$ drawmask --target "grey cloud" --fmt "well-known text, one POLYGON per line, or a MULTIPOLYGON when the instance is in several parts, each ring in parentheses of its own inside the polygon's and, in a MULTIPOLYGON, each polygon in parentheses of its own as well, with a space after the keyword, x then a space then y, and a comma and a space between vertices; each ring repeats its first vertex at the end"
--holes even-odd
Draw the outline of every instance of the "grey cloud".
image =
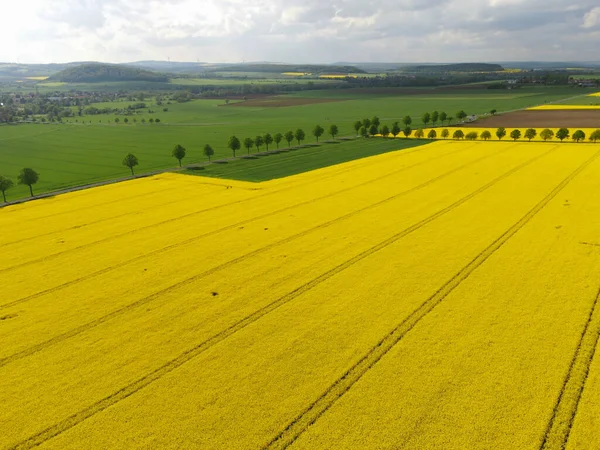
POLYGON ((195 60, 199 52, 217 61, 237 57, 249 60, 307 61, 364 60, 466 61, 500 59, 540 59, 542 55, 551 59, 586 58, 593 59, 596 40, 590 37, 600 26, 600 10, 596 0, 577 0, 566 7, 564 0, 334 0, 327 2, 320 0, 204 0, 200 2, 188 0, 163 0, 156 2, 141 0, 46 0, 37 15, 46 25, 20 33, 24 41, 54 40, 57 44, 53 61, 94 59, 98 53, 105 59, 116 61, 129 60, 136 55, 146 58, 162 58, 165 52, 171 52, 181 59, 195 60), (75 46, 70 47, 69 37, 84 41, 91 54, 80 54, 75 46), (61 24, 60 33, 54 29, 61 24))

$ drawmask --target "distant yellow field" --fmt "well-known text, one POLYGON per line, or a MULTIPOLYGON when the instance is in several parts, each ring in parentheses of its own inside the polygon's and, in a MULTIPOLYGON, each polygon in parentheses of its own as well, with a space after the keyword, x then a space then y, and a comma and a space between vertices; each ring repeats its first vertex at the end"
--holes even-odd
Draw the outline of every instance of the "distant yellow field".
POLYGON ((596 349, 600 315, 596 305, 599 286, 600 146, 565 143, 462 142, 447 140, 259 184, 171 174, 133 180, 0 209, 2 259, 0 309, 0 448, 60 449, 276 449, 596 449, 598 440, 600 371, 596 349))
POLYGON ((312 73, 298 72, 284 72, 283 75, 290 76, 308 76, 312 75, 312 73))
POLYGON ((41 81, 45 80, 49 78, 48 76, 38 76, 36 77, 26 77, 26 79, 31 80, 37 80, 41 81))
POLYGON ((588 96, 596 97, 600 97, 600 92, 596 92, 596 93, 589 94, 588 96))
POLYGON ((589 110, 600 109, 600 105, 581 105, 559 104, 547 104, 549 105, 544 105, 528 108, 528 110, 589 110))
POLYGON ((325 75, 320 75, 319 78, 328 79, 337 79, 352 78, 356 78, 359 76, 355 74, 323 74, 325 75))

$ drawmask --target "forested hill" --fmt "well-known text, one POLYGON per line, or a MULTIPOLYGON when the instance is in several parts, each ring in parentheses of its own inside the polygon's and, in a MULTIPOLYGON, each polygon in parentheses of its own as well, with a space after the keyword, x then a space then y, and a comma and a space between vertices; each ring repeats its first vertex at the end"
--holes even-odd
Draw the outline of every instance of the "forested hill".
POLYGON ((165 74, 154 72, 140 68, 121 65, 95 63, 91 63, 65 69, 51 76, 50 80, 54 81, 69 82, 96 82, 119 81, 138 81, 161 82, 167 82, 168 78, 165 74))
POLYGON ((246 63, 242 64, 223 65, 213 68, 214 71, 241 72, 256 72, 273 73, 296 72, 319 74, 320 73, 341 73, 345 74, 352 73, 365 73, 365 71, 356 67, 350 66, 321 65, 291 64, 258 63, 246 63))
POLYGON ((497 64, 477 63, 459 63, 455 64, 424 65, 416 66, 410 66, 403 69, 407 71, 422 72, 466 72, 470 73, 477 72, 494 72, 503 71, 504 69, 501 65, 497 64))

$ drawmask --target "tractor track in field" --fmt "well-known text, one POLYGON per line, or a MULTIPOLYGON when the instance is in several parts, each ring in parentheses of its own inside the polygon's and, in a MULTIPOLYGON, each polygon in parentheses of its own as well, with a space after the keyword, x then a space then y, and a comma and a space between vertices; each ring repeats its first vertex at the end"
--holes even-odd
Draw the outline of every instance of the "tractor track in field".
MULTIPOLYGON (((124 213, 96 220, 85 223, 81 223, 70 227, 39 234, 0 244, 0 249, 16 244, 21 244, 21 243, 56 234, 61 234, 68 231, 79 229, 109 221, 127 216, 132 214, 130 210, 124 213)), ((141 212, 145 212, 168 205, 171 205, 190 200, 187 198, 183 199, 170 199, 163 203, 158 204, 154 204, 145 208, 135 210, 136 215, 141 212)), ((134 197, 130 200, 136 200, 143 197, 166 193, 173 191, 181 192, 181 188, 175 187, 167 189, 141 194, 134 197)), ((81 210, 94 209, 101 205, 82 208, 76 211, 78 214, 81 210)), ((64 214, 73 214, 73 211, 65 211, 64 214)), ((117 201, 116 203, 122 204, 122 201, 117 201)), ((106 204, 111 204, 116 202, 110 202, 106 204)), ((188 189, 192 190, 193 186, 188 189)))
POLYGON ((600 289, 594 300, 569 367, 568 371, 553 409, 552 416, 545 431, 540 450, 562 450, 566 448, 572 427, 587 380, 592 362, 596 353, 600 336, 600 310, 598 306, 600 302, 600 289))
MULTIPOLYGON (((299 207, 303 206, 344 193, 351 190, 373 183, 426 163, 457 153, 452 152, 447 154, 411 165, 364 182, 358 185, 353 186, 296 204, 287 206, 276 211, 272 211, 207 233, 190 238, 133 258, 70 281, 5 304, 0 304, 0 310, 9 308, 78 283, 84 281, 88 280, 129 264, 176 248, 184 246, 201 239, 226 231, 231 230, 255 221, 299 207)), ((156 224, 143 227, 135 231, 152 228, 187 216, 180 216, 180 217, 156 224)), ((102 241, 96 241, 93 243, 84 245, 53 255, 58 255, 92 245, 102 241)), ((503 150, 500 152, 492 153, 467 164, 475 163, 485 158, 494 156, 507 150, 503 150)), ((191 215, 218 209, 221 206, 211 208, 189 214, 191 215)), ((253 199, 245 199, 225 205, 228 206, 253 199)), ((277 193, 292 187, 298 187, 296 185, 272 192, 277 193)), ((127 232, 119 235, 120 236, 129 234, 131 232, 127 232)), ((23 265, 33 264, 33 262, 28 262, 23 265)), ((468 148, 457 150, 462 151, 468 148)), ((465 167, 461 166, 458 170, 465 167)), ((403 191, 402 195, 407 192, 403 191)))
MULTIPOLYGON (((226 268, 243 262, 250 258, 254 257, 279 246, 283 245, 335 224, 369 210, 380 206, 428 186, 469 166, 503 152, 490 154, 464 164, 429 180, 419 185, 386 198, 377 202, 351 212, 301 232, 259 248, 253 251, 216 266, 199 274, 194 275, 184 280, 169 286, 92 321, 40 343, 6 357, 0 359, 0 368, 15 361, 25 358, 107 322, 136 308, 147 304, 181 287, 207 277, 226 268)), ((153 253, 152 256, 178 246, 190 243, 183 241, 160 249, 153 253)), ((105 273, 121 266, 111 266, 101 273, 105 273)), ((207 234, 202 237, 217 233, 224 230, 219 230, 207 234)), ((547 152, 534 158, 540 158, 550 152, 547 152)), ((236 228, 239 224, 235 224, 227 228, 236 228)), ((150 255, 143 255, 136 258, 137 260, 150 255)), ((193 240, 201 238, 194 236, 193 240)), ((131 260, 120 265, 126 265, 131 260)))
MULTIPOLYGON (((518 165, 450 205, 383 241, 358 254, 281 297, 242 319, 164 364, 153 371, 84 409, 10 447, 11 450, 34 448, 76 426, 84 421, 127 398, 181 366, 227 338, 257 321, 261 318, 321 284, 329 279, 368 257, 376 253, 460 206, 516 172, 542 158, 556 149, 554 148, 518 165)), ((289 430, 298 421, 294 421, 283 433, 289 430)), ((272 443, 281 442, 279 434, 272 443)), ((556 188, 553 192, 555 196, 561 189, 556 188)), ((584 164, 576 172, 583 170, 584 164)), ((562 184, 568 184, 567 178, 562 184)), ((318 399, 314 405, 320 404, 318 399)), ((575 172, 569 177, 575 177, 575 172)), ((315 409, 311 407, 307 412, 315 409)), ((352 373, 352 368, 347 373, 352 373)), ((307 416, 303 414, 299 418, 307 416)), ((599 156, 600 152, 593 157, 599 156)))
POLYGON ((283 449, 287 448, 324 414, 397 344, 408 333, 456 288, 532 219, 576 177, 600 156, 600 150, 583 163, 570 174, 518 221, 480 253, 415 310, 405 319, 387 334, 356 363, 331 385, 319 397, 294 419, 263 448, 268 449, 283 449))

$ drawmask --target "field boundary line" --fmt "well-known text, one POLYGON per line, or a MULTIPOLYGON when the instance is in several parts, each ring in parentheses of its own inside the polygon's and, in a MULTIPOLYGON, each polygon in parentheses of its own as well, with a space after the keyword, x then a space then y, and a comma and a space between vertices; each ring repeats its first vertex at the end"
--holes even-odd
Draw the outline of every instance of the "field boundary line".
MULTIPOLYGON (((207 270, 199 274, 194 275, 180 282, 176 283, 111 312, 99 318, 42 342, 0 359, 0 368, 15 361, 25 358, 98 326, 133 309, 147 304, 176 289, 211 275, 230 266, 240 263, 267 251, 295 240, 366 211, 377 207, 421 189, 453 174, 471 165, 498 154, 486 155, 473 161, 464 164, 448 172, 442 174, 419 185, 341 216, 291 236, 264 246, 207 270)), ((115 269, 116 265, 105 269, 106 272, 115 269)), ((161 251, 167 251, 164 247, 161 251)), ((546 154, 537 156, 541 157, 546 154)))
POLYGON ((356 363, 350 368, 328 388, 319 397, 294 419, 263 448, 272 449, 284 449, 288 447, 324 414, 397 344, 409 332, 453 291, 534 217, 579 174, 600 156, 600 150, 582 164, 564 179, 548 194, 520 219, 472 260, 399 324, 387 334, 356 363))
POLYGON ((600 335, 600 309, 598 305, 600 301, 600 288, 594 300, 577 346, 572 359, 566 376, 553 410, 551 418, 545 431, 540 450, 565 450, 570 434, 586 384, 593 359, 596 353, 600 335))
MULTIPOLYGON (((107 185, 116 184, 137 179, 145 178, 166 173, 174 173, 185 170, 187 166, 182 168, 178 167, 149 169, 149 171, 132 176, 104 179, 99 179, 90 183, 74 185, 56 189, 33 196, 19 199, 7 202, 0 202, 0 210, 5 207, 22 204, 37 200, 49 198, 68 193, 86 190, 107 185)), ((217 161, 236 161, 241 158, 233 158, 227 157, 209 162, 199 163, 190 163, 189 166, 196 167, 206 165, 213 164, 217 161)), ((405 149, 391 150, 384 153, 392 153, 398 151, 402 152, 406 150, 409 154, 420 150, 428 145, 424 144, 411 147, 405 149)), ((365 158, 358 158, 346 162, 346 163, 360 160, 365 158)), ((220 180, 227 180, 223 178, 216 178, 220 180)), ((325 167, 334 167, 335 165, 325 167)))
MULTIPOLYGON (((224 227, 181 241, 177 242, 150 252, 119 263, 84 276, 70 281, 5 304, 0 304, 0 310, 6 309, 67 287, 82 281, 85 281, 136 261, 174 249, 222 232, 227 231, 252 222, 299 207, 332 197, 363 186, 380 181, 386 178, 440 158, 451 155, 464 149, 459 150, 414 164, 395 171, 364 182, 358 185, 349 187, 320 197, 311 199, 273 211, 224 227)), ((192 214, 211 211, 220 207, 216 207, 207 209, 192 214)), ((249 200, 248 198, 234 203, 229 203, 223 206, 229 206, 233 204, 249 200)), ((501 154, 505 150, 488 155, 489 157, 501 154)), ((140 228, 138 230, 160 225, 163 223, 140 228)), ((66 252, 82 248, 82 246, 66 251, 66 252)), ((97 241, 89 245, 94 245, 101 241, 97 241)), ((34 262, 23 263, 26 265, 34 262)), ((475 159, 472 163, 479 161, 475 159)), ((130 234, 128 232, 121 235, 130 234)))
POLYGON ((540 159, 556 149, 552 149, 518 165, 450 205, 383 241, 358 254, 292 291, 233 324, 224 330, 182 353, 176 358, 164 364, 158 368, 103 399, 30 437, 8 448, 15 450, 34 448, 72 428, 80 423, 127 398, 181 366, 227 338, 257 321, 261 318, 321 284, 341 272, 392 244, 460 206, 516 172, 540 159))

